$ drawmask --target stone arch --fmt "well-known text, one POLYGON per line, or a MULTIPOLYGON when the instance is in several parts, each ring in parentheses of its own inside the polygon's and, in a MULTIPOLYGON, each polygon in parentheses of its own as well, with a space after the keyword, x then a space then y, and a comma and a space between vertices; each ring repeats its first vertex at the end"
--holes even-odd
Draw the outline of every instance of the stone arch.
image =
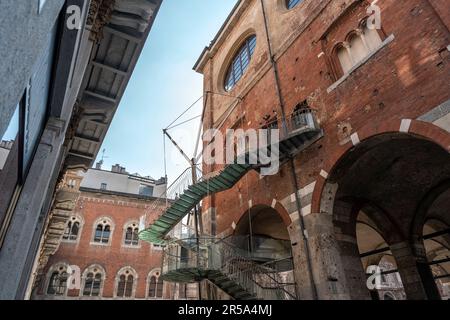
POLYGON ((104 225, 104 226, 109 225, 110 229, 109 236, 109 240, 107 243, 101 244, 109 246, 112 244, 113 234, 114 236, 115 224, 114 219, 110 216, 105 215, 97 218, 92 226, 92 228, 91 243, 100 244, 95 241, 96 234, 96 230, 99 224, 104 225))
MULTIPOLYGON (((218 76, 216 80, 216 84, 219 91, 223 93, 227 93, 224 86, 226 75, 231 63, 246 39, 253 35, 257 36, 256 37, 256 46, 253 58, 257 52, 259 47, 260 47, 259 42, 261 42, 261 37, 253 27, 248 27, 235 39, 232 46, 228 48, 228 52, 225 57, 220 66, 218 76)), ((254 62, 254 59, 251 59, 247 71, 251 70, 251 66, 254 62)), ((245 77, 245 74, 242 76, 245 77)))
POLYGON ((122 233, 121 244, 122 246, 138 248, 141 247, 141 243, 138 236, 139 230, 139 221, 136 219, 130 219, 124 223, 122 227, 122 233), (128 232, 130 232, 129 227, 131 230, 131 234, 128 232))
POLYGON ((101 274, 101 282, 98 297, 102 297, 103 295, 103 291, 107 276, 105 268, 102 265, 98 264, 92 264, 85 268, 85 269, 82 274, 81 282, 81 286, 79 295, 84 297, 84 292, 86 284, 86 279, 88 274, 92 272, 95 276, 96 272, 101 274))
MULTIPOLYGON (((354 206, 363 201, 375 202, 387 212, 379 217, 386 217, 381 220, 387 221, 389 217, 395 216, 394 223, 390 225, 391 231, 383 231, 387 235, 387 240, 397 258, 401 258, 400 268, 411 270, 415 271, 417 258, 411 245, 409 227, 413 221, 413 216, 417 199, 422 198, 424 192, 433 188, 449 175, 449 167, 450 135, 445 131, 432 124, 405 119, 387 122, 381 127, 375 128, 369 125, 354 133, 348 143, 342 146, 328 159, 314 190, 313 195, 312 212, 331 215, 335 221, 336 214, 343 215, 344 219, 351 220, 356 213, 356 209, 347 208, 345 214, 339 213, 340 207, 345 207, 345 200, 342 196, 352 196, 351 202, 354 206), (404 165, 406 172, 414 172, 414 161, 427 164, 419 172, 431 172, 425 179, 420 179, 411 184, 406 183, 408 176, 401 176, 399 168, 404 165), (391 193, 385 199, 381 197, 374 197, 374 193, 383 181, 390 181, 398 185, 386 183, 391 193), (363 172, 367 180, 365 185, 361 184, 363 178, 356 176, 357 182, 348 177, 351 172, 356 173, 363 172), (417 197, 409 201, 413 196, 406 192, 408 197, 393 196, 398 191, 412 190, 417 197), (400 215, 402 198, 408 199, 407 215, 400 215), (392 176, 385 174, 385 170, 394 170, 392 176), (414 154, 413 161, 404 155, 414 154), (370 179, 371 175, 376 178, 376 182, 370 179), (370 186, 375 183, 379 183, 376 187, 370 186), (381 178, 377 178, 377 169, 381 178), (442 170, 442 175, 435 174, 442 170), (361 187, 363 191, 356 190, 361 187), (367 166, 373 164, 373 168, 367 166)), ((338 231, 335 236, 343 238, 349 243, 354 242, 350 233, 340 235, 345 227, 352 229, 348 225, 344 227, 337 225, 338 231)), ((414 283, 410 293, 423 290, 421 283, 414 283)), ((386 222, 378 224, 386 229, 386 222)), ((427 293, 431 297, 431 289, 427 293)))
POLYGON ((329 192, 333 193, 334 188, 333 186, 334 182, 328 180, 330 174, 339 163, 341 159, 357 145, 369 139, 385 134, 394 134, 403 133, 415 137, 431 141, 435 143, 448 152, 450 152, 450 134, 443 129, 431 123, 415 120, 406 119, 400 120, 395 120, 385 122, 382 126, 376 127, 369 124, 365 126, 353 134, 350 141, 342 145, 338 146, 336 150, 326 159, 326 163, 319 176, 313 192, 312 205, 312 212, 321 212, 321 207, 326 206, 326 199, 325 192, 329 192))
POLYGON ((136 294, 137 286, 139 278, 138 274, 134 268, 130 266, 126 266, 124 267, 123 267, 116 273, 114 289, 114 297, 127 298, 134 298, 136 294), (132 286, 131 295, 130 297, 125 297, 127 296, 120 297, 118 294, 120 278, 123 274, 124 275, 128 277, 130 274, 133 278, 133 282, 132 286))
POLYGON ((63 272, 67 273, 69 265, 67 262, 65 262, 61 261, 54 264, 48 269, 45 280, 44 287, 44 294, 47 295, 59 295, 66 296, 68 291, 67 282, 68 281, 66 281, 64 293, 60 294, 56 294, 50 293, 48 292, 49 288, 50 282, 54 273, 57 272, 60 274, 65 273, 63 272))
POLYGON ((146 286, 146 298, 153 299, 162 299, 164 298, 165 290, 165 283, 164 281, 160 282, 159 281, 162 275, 161 270, 161 268, 154 268, 148 273, 147 277, 146 286), (155 291, 154 294, 150 294, 150 290, 152 285, 154 286, 153 290, 155 291), (159 290, 161 288, 161 295, 162 296, 158 297, 158 288, 159 290), (155 282, 152 284, 151 282, 153 277, 155 282))
POLYGON ((241 214, 239 219, 233 232, 235 235, 245 233, 244 229, 239 230, 240 226, 244 226, 248 224, 249 214, 254 214, 258 215, 259 214, 264 213, 269 216, 276 222, 278 226, 283 225, 286 230, 286 234, 288 233, 287 228, 292 222, 290 217, 286 209, 278 202, 274 204, 261 203, 254 205, 248 209, 242 214, 241 214))

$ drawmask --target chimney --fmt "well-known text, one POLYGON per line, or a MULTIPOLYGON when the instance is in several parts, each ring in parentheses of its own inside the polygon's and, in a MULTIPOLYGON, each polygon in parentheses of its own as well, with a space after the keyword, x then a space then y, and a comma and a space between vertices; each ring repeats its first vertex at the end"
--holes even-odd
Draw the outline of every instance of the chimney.
POLYGON ((124 174, 122 173, 127 173, 125 167, 123 167, 118 164, 117 164, 113 166, 112 167, 111 171, 115 173, 119 173, 124 174))
POLYGON ((102 160, 98 162, 97 161, 95 168, 99 170, 103 169, 102 168, 103 160, 102 160))

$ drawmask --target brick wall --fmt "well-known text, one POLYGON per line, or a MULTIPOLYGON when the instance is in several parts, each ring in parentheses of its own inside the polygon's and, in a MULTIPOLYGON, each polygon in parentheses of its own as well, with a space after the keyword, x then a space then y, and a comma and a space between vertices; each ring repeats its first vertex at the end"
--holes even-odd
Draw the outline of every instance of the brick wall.
MULTIPOLYGON (((358 26, 367 15, 368 1, 316 1, 306 0, 291 11, 287 11, 276 1, 265 1, 268 26, 273 53, 279 70, 280 86, 286 115, 291 113, 297 104, 307 99, 310 108, 317 110, 318 119, 325 133, 323 138, 296 157, 295 163, 301 189, 320 179, 323 168, 330 167, 335 159, 331 156, 344 144, 349 143, 351 135, 367 125, 377 129, 390 120, 416 119, 448 100, 450 96, 450 62, 447 48, 450 38, 446 21, 448 17, 441 1, 415 0, 404 2, 389 0, 379 1, 382 14, 382 28, 379 33, 383 41, 392 35, 391 41, 387 43, 341 83, 330 90, 328 89, 342 76, 332 68, 337 59, 333 55, 333 48, 358 26)), ((213 120, 205 123, 205 128, 210 127, 211 121, 224 132, 229 128, 257 128, 264 124, 263 116, 281 116, 281 110, 276 90, 274 73, 271 69, 260 0, 247 1, 239 16, 228 23, 224 34, 210 50, 211 58, 202 66, 205 90, 242 98, 242 103, 236 103, 236 99, 209 94, 207 114, 213 120), (236 86, 227 94, 223 88, 223 76, 234 53, 247 34, 257 34, 257 46, 248 70, 236 86)), ((217 224, 218 232, 224 231, 237 221, 248 208, 249 204, 272 203, 273 199, 290 206, 291 195, 296 192, 287 166, 283 166, 278 176, 262 178, 255 172, 248 173, 232 190, 215 195, 205 200, 205 211, 211 206, 217 207, 217 224)), ((219 170, 221 165, 205 166, 203 170, 207 172, 219 170)))
MULTIPOLYGON (((161 268, 162 251, 146 242, 140 241, 138 247, 131 247, 124 244, 125 227, 130 221, 139 224, 140 219, 148 209, 150 201, 140 200, 129 197, 116 196, 103 193, 99 194, 88 192, 82 192, 73 215, 81 219, 81 228, 77 241, 73 242, 63 241, 55 255, 51 256, 45 270, 37 293, 41 295, 45 292, 48 281, 49 271, 52 267, 60 263, 79 266, 82 274, 90 266, 97 265, 104 269, 106 274, 103 286, 102 298, 115 298, 116 276, 121 268, 130 267, 135 270, 137 277, 137 284, 134 297, 138 299, 148 298, 148 276, 151 272, 161 268), (109 243, 105 245, 99 245, 93 241, 95 227, 98 219, 109 218, 113 224, 109 243)), ((68 290, 67 296, 73 298, 81 296, 80 290, 68 290)), ((171 287, 165 284, 164 298, 172 297, 171 287)), ((147 222, 154 218, 153 214, 149 211, 147 222)))

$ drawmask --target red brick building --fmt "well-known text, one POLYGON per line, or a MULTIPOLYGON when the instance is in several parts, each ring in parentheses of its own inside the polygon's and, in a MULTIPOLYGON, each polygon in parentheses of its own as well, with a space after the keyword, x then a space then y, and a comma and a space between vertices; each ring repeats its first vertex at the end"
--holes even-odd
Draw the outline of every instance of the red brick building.
MULTIPOLYGON (((446 0, 381 0, 371 7, 371 1, 349 0, 241 0, 236 6, 210 46, 205 49, 194 69, 203 74, 206 102, 204 129, 216 128, 224 135, 228 129, 280 128, 283 140, 294 131, 298 114, 313 115, 320 132, 286 151, 289 155, 276 175, 261 177, 257 170, 250 170, 229 190, 213 194, 203 201, 203 222, 207 230, 244 236, 252 235, 290 241, 297 294, 300 299, 360 299, 393 297, 370 292, 367 285, 367 267, 387 260, 395 269, 382 271, 399 274, 408 299, 436 299, 447 296, 443 289, 449 281, 450 173, 450 13, 446 0), (381 29, 372 28, 378 9, 380 13, 381 29)), ((219 172, 225 166, 203 164, 203 173, 219 172)))
POLYGON ((130 175, 121 166, 114 166, 111 172, 92 168, 86 173, 69 171, 64 178, 64 189, 78 194, 76 205, 70 213, 69 221, 66 225, 62 240, 55 254, 51 255, 36 282, 33 297, 35 299, 182 299, 192 293, 187 291, 186 286, 165 283, 160 279, 162 248, 139 240, 137 236, 142 219, 152 219, 153 214, 151 203, 165 188, 165 179, 155 180, 149 177, 142 177, 136 174, 130 175), (79 268, 81 278, 79 289, 71 289, 68 285, 69 266, 75 266, 79 268))

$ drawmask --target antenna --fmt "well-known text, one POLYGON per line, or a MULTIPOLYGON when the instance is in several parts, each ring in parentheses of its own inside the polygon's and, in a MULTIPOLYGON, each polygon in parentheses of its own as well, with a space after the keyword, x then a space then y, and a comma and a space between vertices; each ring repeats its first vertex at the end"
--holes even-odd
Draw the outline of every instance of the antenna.
POLYGON ((96 164, 97 169, 101 169, 101 167, 104 163, 104 159, 110 158, 107 156, 105 156, 106 149, 104 148, 102 151, 102 155, 101 159, 97 164, 97 166, 96 164))

